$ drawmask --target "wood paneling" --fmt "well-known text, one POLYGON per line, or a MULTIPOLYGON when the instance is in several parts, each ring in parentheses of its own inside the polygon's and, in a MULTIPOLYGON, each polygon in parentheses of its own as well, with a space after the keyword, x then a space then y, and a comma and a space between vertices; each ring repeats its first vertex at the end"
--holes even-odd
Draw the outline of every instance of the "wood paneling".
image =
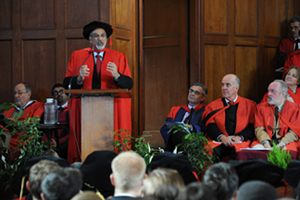
POLYGON ((264 36, 276 37, 280 37, 281 36, 282 28, 281 24, 283 23, 286 24, 287 20, 287 13, 288 9, 286 0, 263 0, 265 1, 261 1, 262 5, 261 5, 264 11, 263 21, 265 31, 264 36))
POLYGON ((3 67, 1 72, 0 79, 1 90, 0 92, 4 95, 1 95, 1 101, 4 102, 12 102, 13 97, 13 93, 12 92, 14 88, 14 87, 12 84, 13 77, 12 64, 12 50, 11 45, 12 47, 12 42, 10 41, 0 41, 0 54, 1 66, 3 67))
POLYGON ((124 10, 129 11, 131 10, 130 0, 116 0, 116 13, 118 13, 118 15, 116 15, 115 22, 116 23, 115 25, 116 27, 120 27, 125 28, 130 30, 131 28, 131 18, 133 13, 131 12, 124 12, 124 10))
POLYGON ((80 28, 82 31, 82 27, 86 25, 88 23, 92 21, 99 20, 100 16, 100 1, 92 0, 87 0, 83 1, 77 0, 66 0, 65 10, 66 8, 65 17, 65 27, 70 28, 80 28))
POLYGON ((24 29, 36 29, 34 30, 40 29, 51 28, 55 28, 55 0, 41 0, 37 1, 33 0, 27 0, 25 1, 21 1, 21 27, 24 29))
POLYGON ((210 33, 219 34, 228 34, 228 0, 204 0, 204 33, 207 34, 212 34, 210 33))
POLYGON ((236 36, 237 35, 250 36, 257 36, 258 32, 257 27, 258 29, 258 9, 257 11, 258 5, 258 0, 235 0, 235 15, 234 19, 235 25, 234 23, 235 31, 236 36))
POLYGON ((165 120, 172 106, 186 104, 187 102, 187 91, 189 87, 189 66, 187 65, 188 57, 188 20, 188 5, 186 0, 180 0, 176 1, 172 0, 144 0, 142 11, 143 15, 142 26, 143 33, 142 48, 142 68, 140 72, 141 81, 140 86, 140 115, 141 119, 140 124, 140 130, 144 133, 150 133, 156 137, 151 141, 159 141, 158 138, 161 138, 159 131, 165 120))
POLYGON ((11 0, 2 0, 0 8, 0 28, 3 29, 11 29, 12 27, 12 15, 11 10, 12 12, 11 6, 12 8, 12 4, 11 0))
POLYGON ((258 99, 259 97, 256 91, 258 90, 258 75, 257 71, 258 55, 258 51, 257 47, 240 46, 236 46, 235 49, 235 71, 236 75, 240 78, 241 82, 239 92, 238 92, 241 96, 250 98, 251 99, 258 99))
POLYGON ((24 40, 23 43, 23 49, 22 47, 23 56, 22 60, 24 61, 22 70, 23 78, 21 78, 31 86, 33 92, 32 99, 38 99, 41 101, 45 102, 46 98, 52 96, 50 91, 56 80, 55 73, 55 40, 24 40), (32 78, 33 76, 34 73, 34 78, 32 78))
POLYGON ((261 99, 268 85, 275 78, 275 70, 279 67, 277 63, 277 54, 276 50, 282 37, 286 37, 288 19, 294 15, 300 14, 294 11, 299 11, 300 6, 298 1, 290 0, 219 0, 201 0, 196 2, 196 7, 200 6, 200 13, 194 13, 201 15, 198 19, 200 23, 199 44, 200 57, 202 57, 199 68, 200 70, 200 76, 208 88, 208 93, 207 102, 211 102, 220 96, 219 84, 225 72, 237 74, 241 80, 241 85, 239 93, 242 96, 253 99, 261 99), (220 55, 220 61, 217 60, 216 54, 220 55), (211 95, 210 91, 214 92, 211 95))
POLYGON ((204 66, 210 66, 205 68, 205 80, 204 84, 208 87, 208 93, 206 99, 207 104, 209 102, 208 100, 220 98, 221 96, 221 81, 223 76, 229 72, 229 68, 227 60, 228 60, 228 46, 218 45, 205 45, 204 56, 204 66))

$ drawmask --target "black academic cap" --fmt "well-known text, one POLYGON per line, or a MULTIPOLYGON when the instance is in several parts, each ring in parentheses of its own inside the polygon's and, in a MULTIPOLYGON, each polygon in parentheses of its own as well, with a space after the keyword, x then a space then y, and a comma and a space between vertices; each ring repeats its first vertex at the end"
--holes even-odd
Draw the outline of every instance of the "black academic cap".
POLYGON ((89 40, 90 33, 94 30, 98 28, 100 28, 104 29, 107 35, 107 39, 113 32, 113 29, 111 25, 107 23, 96 21, 94 21, 84 26, 83 30, 83 34, 84 38, 87 38, 85 39, 89 40))
POLYGON ((285 172, 284 179, 292 188, 296 189, 299 183, 300 179, 300 160, 292 160, 288 165, 285 172))
POLYGON ((239 185, 241 185, 246 182, 252 180, 258 180, 263 181, 269 183, 275 187, 285 186, 284 185, 282 181, 284 174, 284 169, 275 165, 271 163, 266 160, 260 159, 249 159, 251 160, 242 161, 230 160, 228 163, 234 167, 239 177, 239 185))
POLYGON ((192 165, 188 158, 185 155, 181 154, 174 154, 170 152, 166 152, 155 155, 152 160, 147 167, 147 172, 148 174, 155 169, 161 167, 178 170, 177 171, 181 176, 185 184, 186 185, 197 180, 193 173, 193 170, 192 165))
POLYGON ((114 194, 114 187, 111 183, 110 180, 110 176, 112 172, 111 165, 112 161, 117 155, 115 152, 111 151, 94 151, 87 157, 82 165, 81 164, 80 171, 82 172, 84 184, 83 190, 96 189, 106 198, 114 194), (85 185, 88 184, 88 186, 85 185))
MULTIPOLYGON (((22 179, 25 175, 26 177, 25 182, 24 182, 25 184, 28 179, 28 177, 30 169, 33 165, 37 163, 41 160, 49 160, 53 161, 57 163, 62 167, 69 167, 70 165, 68 161, 62 158, 60 158, 49 156, 44 156, 40 157, 36 157, 31 159, 26 162, 26 164, 17 171, 13 178, 12 187, 14 193, 19 195, 21 190, 22 179)), ((24 186, 23 193, 25 195, 29 193, 27 189, 24 184, 24 186)))

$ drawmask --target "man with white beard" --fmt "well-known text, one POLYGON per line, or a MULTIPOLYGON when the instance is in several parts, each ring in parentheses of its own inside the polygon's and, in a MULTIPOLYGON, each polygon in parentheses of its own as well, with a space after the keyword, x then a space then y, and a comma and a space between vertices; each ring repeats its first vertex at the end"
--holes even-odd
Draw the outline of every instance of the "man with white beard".
POLYGON ((300 118, 299 105, 286 100, 287 96, 287 85, 284 81, 280 80, 276 80, 269 84, 268 91, 268 102, 260 103, 257 107, 255 115, 255 134, 258 141, 254 141, 252 144, 252 148, 267 148, 271 149, 274 141, 281 148, 291 151, 297 151, 300 144, 299 138, 300 134, 300 118))

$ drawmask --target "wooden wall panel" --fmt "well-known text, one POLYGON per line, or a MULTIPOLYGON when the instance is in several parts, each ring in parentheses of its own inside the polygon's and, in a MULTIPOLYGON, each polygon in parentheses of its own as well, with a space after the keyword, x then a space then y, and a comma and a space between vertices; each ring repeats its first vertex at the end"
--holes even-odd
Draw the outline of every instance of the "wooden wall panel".
MULTIPOLYGON (((116 39, 115 42, 116 44, 116 48, 121 52, 125 54, 128 59, 131 55, 131 42, 127 40, 116 39)), ((132 60, 128 60, 128 63, 131 70, 132 68, 132 64, 133 66, 132 60)))
POLYGON ((10 0, 2 0, 2 2, 0 8, 0 28, 3 29, 11 29, 12 27, 12 8, 11 10, 12 5, 12 1, 10 0))
POLYGON ((257 93, 258 87, 257 76, 258 78, 257 69, 258 57, 257 52, 258 54, 258 48, 256 47, 252 47, 236 46, 235 49, 235 63, 236 75, 240 78, 241 82, 239 92, 238 92, 241 96, 250 98, 251 99, 256 99, 260 98, 257 93))
POLYGON ((257 31, 258 25, 258 13, 257 9, 258 5, 258 0, 235 0, 235 15, 234 20, 235 24, 235 34, 237 35, 252 36, 256 36, 258 33, 258 29, 257 31))
POLYGON ((87 0, 83 1, 77 0, 64 0, 66 1, 65 10, 66 10, 65 15, 65 27, 70 28, 79 28, 82 30, 83 26, 92 21, 99 20, 100 16, 100 11, 101 9, 99 0, 87 0))
POLYGON ((1 84, 0 91, 1 96, 0 101, 0 103, 7 102, 13 102, 13 96, 12 92, 14 88, 14 87, 12 84, 13 76, 13 72, 11 67, 10 67, 12 64, 12 50, 11 45, 12 47, 12 41, 0 41, 0 47, 1 45, 0 51, 0 55, 1 67, 2 65, 5 69, 6 70, 2 70, 0 74, 0 86, 1 84))
POLYGON ((122 27, 128 29, 132 28, 131 27, 131 24, 132 12, 121 12, 125 10, 130 11, 131 9, 131 1, 129 0, 116 0, 116 13, 118 13, 118 15, 116 15, 115 24, 116 27, 122 27))
POLYGON ((264 5, 261 5, 264 11, 264 17, 263 15, 264 21, 264 36, 277 37, 281 37, 282 35, 282 24, 286 25, 287 19, 287 1, 285 0, 266 0, 259 2, 263 4, 264 5))
POLYGON ((41 101, 45 102, 46 97, 51 97, 51 89, 54 84, 56 79, 55 74, 55 40, 25 40, 23 43, 23 57, 24 63, 21 65, 25 67, 22 69, 23 73, 23 80, 28 83, 32 88, 33 94, 31 99, 38 99, 41 101), (34 78, 31 77, 34 73, 34 78))
POLYGON ((180 15, 181 9, 180 5, 181 5, 180 1, 168 0, 160 1, 162 0, 145 0, 144 3, 144 19, 147 19, 147 23, 143 28, 143 36, 146 37, 150 36, 148 37, 159 35, 164 36, 168 35, 169 36, 173 35, 178 36, 180 31, 180 29, 185 28, 180 26, 179 26, 181 19, 180 20, 181 17, 185 18, 187 16, 182 16, 180 15), (171 12, 168 11, 173 11, 171 12))
POLYGON ((223 76, 227 74, 229 72, 228 59, 228 46, 220 45, 205 45, 204 56, 204 65, 210 67, 206 67, 204 72, 205 76, 205 80, 204 84, 207 86, 208 90, 206 101, 208 104, 212 99, 216 99, 221 97, 222 96, 221 91, 221 83, 223 76))
POLYGON ((224 34, 228 34, 228 0, 204 0, 204 31, 207 35, 207 33, 224 34))
POLYGON ((35 29, 54 28, 55 26, 55 0, 41 0, 37 1, 33 0, 27 0, 25 1, 21 1, 21 27, 24 29, 35 29))
POLYGON ((145 85, 144 90, 145 100, 144 117, 145 125, 144 130, 159 130, 163 124, 172 106, 178 105, 178 101, 179 102, 185 103, 187 98, 187 87, 185 92, 178 92, 182 82, 186 80, 185 76, 180 69, 181 68, 176 67, 180 61, 180 56, 178 56, 178 51, 181 50, 177 47, 162 47, 158 48, 147 48, 144 50, 145 76, 143 81, 145 85), (172 88, 166 90, 166 86, 167 86, 171 84, 172 88))

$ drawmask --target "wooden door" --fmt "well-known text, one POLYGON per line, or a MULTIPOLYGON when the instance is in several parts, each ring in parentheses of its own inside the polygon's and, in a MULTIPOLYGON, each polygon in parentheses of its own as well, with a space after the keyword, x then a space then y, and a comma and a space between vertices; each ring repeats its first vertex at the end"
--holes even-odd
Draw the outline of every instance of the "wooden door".
POLYGON ((158 143, 163 144, 159 131, 165 120, 172 106, 186 104, 187 102, 187 91, 189 86, 188 75, 189 70, 188 61, 188 7, 187 0, 144 0, 140 2, 140 10, 143 15, 140 22, 142 34, 141 43, 140 63, 142 67, 140 69, 140 129, 140 133, 151 133, 153 137, 152 140, 158 140, 158 143))

